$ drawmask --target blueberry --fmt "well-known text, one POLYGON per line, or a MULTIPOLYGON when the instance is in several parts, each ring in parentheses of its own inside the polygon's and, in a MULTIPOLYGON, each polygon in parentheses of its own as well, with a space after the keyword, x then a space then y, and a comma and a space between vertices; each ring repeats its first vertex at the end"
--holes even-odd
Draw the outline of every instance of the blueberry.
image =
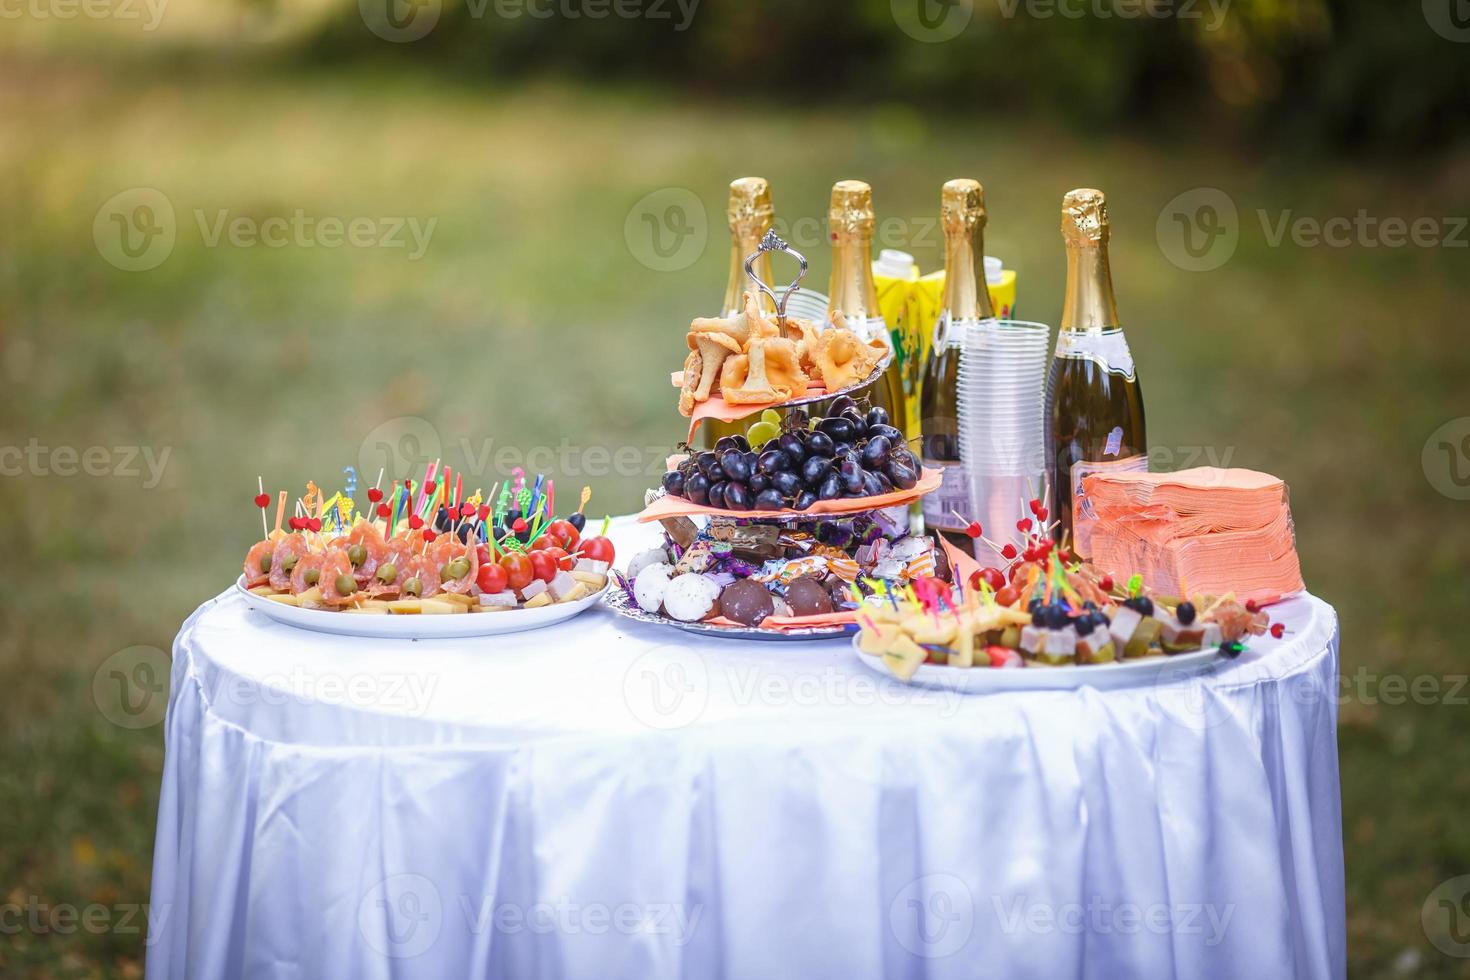
POLYGON ((1186 601, 1179 604, 1176 610, 1176 617, 1181 625, 1187 626, 1191 624, 1195 621, 1197 613, 1195 607, 1191 602, 1186 601))

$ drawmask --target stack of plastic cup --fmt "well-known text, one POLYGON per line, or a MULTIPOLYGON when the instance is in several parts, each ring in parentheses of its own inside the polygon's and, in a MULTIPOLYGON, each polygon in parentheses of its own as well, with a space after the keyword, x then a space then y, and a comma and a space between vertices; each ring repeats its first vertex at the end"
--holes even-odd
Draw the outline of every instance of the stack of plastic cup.
MULTIPOLYGON (((969 477, 972 513, 963 516, 981 523, 988 537, 1001 542, 1015 541, 1014 525, 1029 515, 1028 502, 1044 493, 1046 468, 1043 419, 1046 377, 1049 360, 1049 328, 1046 324, 1008 320, 984 320, 966 325, 957 382, 957 408, 960 457, 969 477)), ((977 558, 988 565, 984 549, 977 546, 977 558)))

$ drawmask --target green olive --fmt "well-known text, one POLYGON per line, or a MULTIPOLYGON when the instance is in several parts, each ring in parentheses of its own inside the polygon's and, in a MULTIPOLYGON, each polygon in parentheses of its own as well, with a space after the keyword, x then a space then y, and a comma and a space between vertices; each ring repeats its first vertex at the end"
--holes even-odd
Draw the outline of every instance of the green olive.
POLYGON ((457 558, 448 563, 447 570, 448 568, 449 579, 456 580, 464 578, 469 572, 469 562, 463 558, 457 558))
POLYGON ((350 562, 355 568, 361 565, 366 561, 367 555, 367 549, 362 544, 357 544, 349 547, 347 554, 350 562))
POLYGON ((271 571, 272 563, 272 556, 269 552, 261 556, 259 560, 259 566, 261 574, 267 574, 271 571))
POLYGON ((306 571, 304 575, 304 581, 309 586, 314 586, 320 581, 320 570, 317 568, 311 568, 306 571))
POLYGON ((294 569, 299 560, 299 556, 293 555, 289 555, 282 561, 282 570, 289 573, 294 569))
POLYGON ((396 580, 397 574, 396 567, 391 563, 384 563, 377 568, 376 575, 377 580, 386 585, 391 584, 396 580))
POLYGON ((354 579, 351 575, 343 574, 339 574, 334 581, 334 586, 337 593, 342 596, 353 595, 356 591, 356 583, 354 579))
POLYGON ((403 592, 408 595, 419 596, 422 590, 422 584, 419 578, 415 577, 411 577, 405 581, 403 588, 403 592))

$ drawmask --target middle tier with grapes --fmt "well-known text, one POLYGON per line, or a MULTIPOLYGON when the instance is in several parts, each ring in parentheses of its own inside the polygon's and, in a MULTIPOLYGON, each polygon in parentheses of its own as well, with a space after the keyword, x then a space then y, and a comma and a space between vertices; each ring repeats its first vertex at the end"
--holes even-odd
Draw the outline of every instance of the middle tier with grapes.
POLYGON ((659 488, 650 490, 639 521, 660 523, 662 543, 635 554, 616 579, 621 588, 610 595, 609 603, 623 614, 696 631, 772 639, 823 638, 852 631, 862 604, 874 595, 921 593, 950 597, 963 555, 910 527, 912 505, 939 486, 940 473, 924 469, 885 409, 850 396, 836 396, 821 406, 766 408, 743 432, 724 435, 708 450, 677 446, 659 488))

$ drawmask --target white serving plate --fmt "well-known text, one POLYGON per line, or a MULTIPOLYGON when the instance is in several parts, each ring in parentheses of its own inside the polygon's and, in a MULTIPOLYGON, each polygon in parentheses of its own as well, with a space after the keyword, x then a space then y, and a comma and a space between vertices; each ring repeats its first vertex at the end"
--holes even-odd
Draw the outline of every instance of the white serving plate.
POLYGON ((252 594, 245 588, 243 576, 235 582, 235 587, 251 608, 276 621, 296 628, 337 635, 405 639, 462 638, 512 633, 543 628, 571 619, 599 602, 608 587, 574 602, 493 613, 441 615, 355 615, 294 607, 252 594))
MULTIPOLYGON (((1068 690, 1088 686, 1098 689, 1153 685, 1166 673, 1166 679, 1179 679, 1202 672, 1211 665, 1227 657, 1217 648, 1193 652, 1120 661, 1108 664, 1078 666, 1003 668, 976 667, 970 668, 950 667, 926 663, 921 665, 908 683, 935 689, 973 693, 1031 690, 1068 690)), ((854 634, 851 644, 853 655, 867 668, 895 681, 900 681, 882 661, 881 657, 863 652, 859 646, 859 636, 854 634)))

